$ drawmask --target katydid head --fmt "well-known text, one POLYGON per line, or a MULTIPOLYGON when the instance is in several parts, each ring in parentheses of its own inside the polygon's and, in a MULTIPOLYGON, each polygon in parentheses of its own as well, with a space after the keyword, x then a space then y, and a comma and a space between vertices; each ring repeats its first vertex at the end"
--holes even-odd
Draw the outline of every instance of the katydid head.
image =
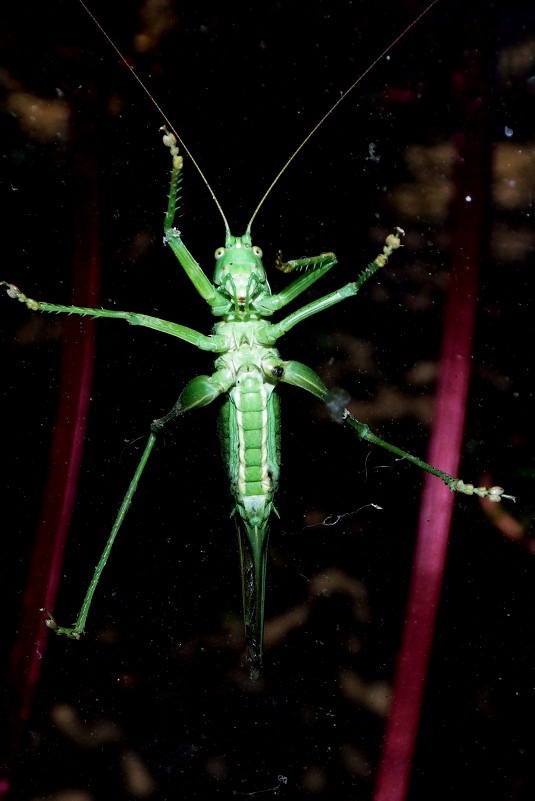
POLYGON ((233 302, 235 311, 249 312, 254 302, 266 294, 271 294, 262 260, 262 252, 259 247, 252 245, 250 233, 240 237, 235 237, 227 231, 225 246, 217 249, 215 253, 216 261, 214 275, 214 284, 233 302))

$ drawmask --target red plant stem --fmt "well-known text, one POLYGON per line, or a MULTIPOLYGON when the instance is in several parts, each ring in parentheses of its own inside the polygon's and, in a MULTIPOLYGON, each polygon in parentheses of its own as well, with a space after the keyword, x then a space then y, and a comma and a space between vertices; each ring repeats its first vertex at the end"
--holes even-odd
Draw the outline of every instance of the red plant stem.
MULTIPOLYGON (((457 162, 455 178, 455 195, 452 206, 451 237, 452 265, 445 314, 433 430, 426 460, 453 475, 458 475, 472 358, 472 344, 477 304, 478 273, 485 233, 485 213, 489 164, 484 107, 481 96, 481 65, 473 51, 465 75, 456 77, 462 84, 465 108, 465 128, 457 137, 457 162)), ((405 621, 394 686, 392 706, 386 729, 382 756, 376 780, 375 801, 402 801, 407 797, 431 648, 445 565, 454 500, 454 496, 445 485, 432 476, 426 474, 419 518, 418 534, 405 621)))
MULTIPOLYGON (((0 777, 0 799, 9 787, 9 763, 18 751, 31 711, 34 694, 39 678, 48 635, 43 618, 37 611, 42 607, 53 609, 59 585, 66 541, 76 493, 86 431, 94 367, 95 349, 94 321, 68 317, 63 322, 64 333, 60 383, 60 400, 52 440, 48 476, 32 552, 26 585, 23 596, 21 617, 16 638, 11 652, 7 684, 9 701, 9 752, 5 758, 6 777, 0 777)), ((74 144, 71 163, 76 173, 73 180, 76 194, 73 224, 75 233, 73 254, 72 303, 84 306, 98 306, 100 290, 100 247, 98 213, 97 161, 94 147, 95 137, 92 123, 84 121, 75 125, 74 144)))

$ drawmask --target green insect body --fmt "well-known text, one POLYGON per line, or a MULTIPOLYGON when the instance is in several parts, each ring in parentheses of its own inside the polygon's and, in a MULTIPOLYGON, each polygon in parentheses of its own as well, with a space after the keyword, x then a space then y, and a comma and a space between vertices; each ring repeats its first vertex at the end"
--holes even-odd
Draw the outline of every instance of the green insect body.
MULTIPOLYGON (((215 325, 209 349, 219 352, 213 376, 197 376, 186 386, 172 412, 160 422, 163 427, 171 418, 194 408, 206 405, 222 394, 227 394, 219 415, 219 434, 235 506, 233 510, 237 532, 240 555, 247 659, 252 677, 257 678, 261 669, 266 566, 269 526, 279 479, 280 465, 280 418, 279 401, 275 392, 278 382, 285 381, 306 388, 324 400, 329 391, 315 373, 298 362, 285 362, 272 344, 299 320, 293 314, 277 326, 264 319, 302 292, 336 263, 333 253, 284 265, 287 273, 303 266, 313 271, 303 274, 278 296, 271 293, 262 262, 262 251, 252 244, 249 229, 243 237, 235 237, 227 230, 225 247, 217 249, 213 284, 208 284, 204 273, 187 249, 178 232, 172 225, 178 205, 182 160, 178 155, 174 137, 166 131, 164 139, 173 156, 169 205, 165 223, 165 238, 198 291, 210 305, 214 314, 224 319, 215 325)), ((299 318, 315 313, 315 304, 299 318)), ((335 293, 328 305, 344 298, 335 293)))
MULTIPOLYGON (((274 296, 271 292, 262 262, 262 251, 251 242, 250 225, 243 237, 233 237, 227 227, 225 246, 217 249, 214 282, 210 281, 183 241, 173 223, 178 206, 183 163, 177 149, 175 137, 166 131, 163 142, 171 149, 173 163, 168 207, 164 224, 165 238, 196 290, 221 320, 215 324, 212 334, 206 335, 176 323, 136 313, 50 304, 29 299, 14 285, 1 282, 9 296, 22 302, 31 310, 119 319, 169 334, 217 355, 212 376, 197 376, 186 385, 173 409, 165 416, 152 423, 150 436, 90 584, 77 619, 73 627, 59 626, 47 610, 47 625, 58 633, 78 640, 84 632, 87 616, 97 584, 158 435, 172 420, 226 395, 219 417, 219 432, 234 502, 233 514, 237 531, 242 573, 242 587, 247 661, 251 678, 257 679, 261 673, 266 564, 269 526, 279 479, 280 451, 280 423, 279 402, 275 391, 280 381, 304 389, 326 404, 330 400, 329 390, 313 370, 298 361, 284 361, 274 346, 278 339, 299 323, 331 306, 356 295, 363 284, 387 263, 389 257, 401 244, 401 228, 387 237, 383 250, 353 282, 300 308, 277 323, 265 319, 299 296, 337 263, 333 253, 277 264, 284 272, 306 269, 290 285, 274 296)), ((336 416, 360 438, 382 447, 442 479, 452 490, 497 501, 506 496, 500 487, 476 488, 437 469, 380 438, 344 408, 336 416)))
MULTIPOLYGON (((216 355, 214 374, 194 377, 185 387, 171 412, 152 423, 150 435, 96 568, 74 626, 59 626, 48 610, 46 624, 57 633, 78 640, 84 632, 92 597, 159 433, 172 421, 192 410, 222 399, 219 421, 219 432, 234 505, 232 512, 236 527, 241 561, 246 653, 250 676, 255 680, 261 673, 266 564, 270 520, 274 512, 280 465, 280 412, 276 388, 281 381, 305 390, 334 410, 332 415, 362 439, 384 448, 443 480, 452 491, 488 498, 496 502, 509 497, 501 487, 476 487, 453 477, 378 437, 337 401, 314 371, 300 362, 283 360, 275 346, 278 340, 300 322, 356 294, 401 245, 401 228, 388 236, 381 253, 351 283, 298 309, 275 324, 267 319, 290 303, 333 268, 337 260, 333 253, 284 262, 279 253, 275 265, 285 273, 300 272, 299 276, 277 295, 271 293, 259 248, 251 243, 251 224, 262 202, 258 206, 243 236, 234 238, 213 192, 226 227, 225 246, 216 249, 214 279, 210 280, 186 246, 173 223, 180 200, 183 161, 178 152, 177 137, 164 128, 164 143, 171 151, 172 165, 168 206, 164 224, 165 239, 196 290, 219 319, 209 336, 180 324, 138 313, 52 304, 31 299, 10 283, 0 282, 11 298, 17 299, 33 311, 73 314, 118 319, 171 335, 216 355)), ((302 144, 285 165, 300 151, 302 144)), ((283 168, 264 196, 283 172, 283 168)))
POLYGON ((255 676, 260 668, 262 643, 267 550, 270 518, 274 509, 274 499, 278 486, 280 463, 280 404, 272 383, 252 364, 245 364, 238 373, 236 383, 222 407, 219 418, 219 431, 224 459, 228 467, 231 492, 235 500, 234 515, 240 553, 243 603, 247 648, 247 659, 255 676))
MULTIPOLYGON (((210 281, 183 241, 173 224, 179 201, 183 162, 178 154, 175 137, 166 131, 164 139, 172 154, 171 186, 164 226, 165 238, 196 290, 211 308, 212 314, 223 319, 215 324, 212 334, 206 335, 176 323, 136 313, 56 305, 30 299, 14 286, 1 281, 10 296, 24 302, 30 310, 120 319, 175 336, 202 349, 217 354, 214 373, 210 376, 197 376, 186 385, 173 409, 164 417, 153 422, 149 439, 123 502, 75 623, 72 627, 59 626, 48 611, 47 624, 58 633, 77 640, 82 636, 93 595, 140 478, 159 433, 173 420, 222 396, 226 396, 220 412, 219 427, 222 449, 228 472, 241 561, 247 660, 252 678, 257 678, 261 670, 267 544, 280 470, 280 414, 276 387, 281 381, 306 390, 326 403, 330 392, 315 372, 300 362, 283 360, 274 346, 278 339, 297 324, 320 311, 355 295, 365 281, 386 264, 391 253, 400 246, 400 230, 388 237, 383 251, 362 273, 357 280, 301 308, 274 324, 266 319, 299 296, 337 263, 333 253, 277 264, 284 272, 305 271, 279 294, 272 294, 267 280, 260 249, 252 244, 249 226, 243 237, 234 237, 227 228, 225 247, 217 249, 214 281, 210 281)), ((346 410, 345 420, 360 436, 397 451, 370 432, 367 426, 356 421, 346 410)))

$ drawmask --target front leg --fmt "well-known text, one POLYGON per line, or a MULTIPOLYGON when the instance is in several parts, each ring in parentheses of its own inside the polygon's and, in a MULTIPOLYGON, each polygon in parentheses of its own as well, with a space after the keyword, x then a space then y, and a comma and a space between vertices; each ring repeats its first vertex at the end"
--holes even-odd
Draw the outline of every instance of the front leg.
POLYGON ((335 254, 328 252, 316 257, 311 257, 283 262, 279 253, 276 262, 276 267, 281 271, 287 273, 297 270, 307 271, 278 294, 264 297, 258 305, 258 309, 260 313, 270 314, 284 307, 326 274, 337 262, 335 254))
POLYGON ((182 181, 183 159, 179 154, 176 137, 163 126, 164 135, 162 140, 169 149, 172 157, 172 164, 168 205, 164 221, 164 242, 169 245, 197 291, 208 304, 213 307, 220 305, 221 301, 220 295, 201 267, 186 247, 181 238, 179 230, 173 226, 177 209, 180 203, 180 190, 182 181))
MULTIPOLYGON (((270 340, 262 343, 272 345, 283 335, 300 322, 348 298, 355 296, 363 285, 367 281, 380 269, 386 265, 391 254, 401 246, 401 237, 405 232, 400 228, 396 228, 394 233, 387 236, 383 250, 363 271, 356 281, 348 284, 324 297, 310 303, 288 316, 278 323, 273 324, 266 332, 266 336, 270 340)), ((332 258, 335 254, 323 254, 332 258)), ((303 275, 303 279, 298 279, 296 283, 307 278, 303 275)), ((326 271, 332 264, 322 269, 326 271)), ((293 285, 287 289, 291 289, 293 285)))

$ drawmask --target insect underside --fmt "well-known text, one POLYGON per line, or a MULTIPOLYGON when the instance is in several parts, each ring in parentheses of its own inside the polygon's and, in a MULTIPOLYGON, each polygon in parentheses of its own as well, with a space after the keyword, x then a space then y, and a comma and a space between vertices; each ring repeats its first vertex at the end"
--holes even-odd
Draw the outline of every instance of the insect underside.
MULTIPOLYGON (((24 303, 30 310, 119 319, 169 334, 217 355, 212 376, 197 376, 186 385, 173 409, 164 417, 153 422, 147 444, 123 502, 75 623, 72 627, 59 626, 48 611, 47 625, 58 633, 77 640, 82 635, 95 589, 142 473, 159 433, 173 420, 222 396, 227 396, 220 411, 219 431, 230 483, 242 570, 242 585, 247 661, 252 679, 258 678, 262 668, 262 644, 267 547, 270 521, 279 479, 280 447, 279 401, 275 390, 280 381, 307 391, 323 402, 329 401, 329 390, 313 370, 300 362, 283 360, 274 346, 278 339, 302 321, 331 306, 356 295, 362 285, 387 263, 390 256, 401 244, 401 229, 387 237, 383 250, 353 282, 304 306, 276 323, 269 323, 267 318, 293 300, 329 271, 336 263, 335 254, 327 253, 278 265, 286 272, 305 270, 290 285, 274 296, 270 291, 259 248, 252 245, 250 227, 242 237, 234 237, 227 228, 225 246, 217 250, 214 278, 212 283, 185 245, 173 224, 178 204, 183 165, 174 136, 166 131, 163 142, 171 149, 173 163, 168 207, 165 219, 165 238, 197 291, 221 321, 216 323, 212 334, 206 335, 176 323, 137 313, 56 305, 32 300, 11 284, 0 282, 10 296, 24 303)), ((454 478, 379 438, 343 408, 340 418, 358 437, 383 447, 441 478, 452 490, 497 501, 506 496, 501 487, 479 488, 454 478)))
MULTIPOLYGON (((216 355, 213 375, 197 376, 188 382, 170 413, 152 423, 149 438, 115 521, 73 627, 59 626, 49 611, 46 624, 57 633, 78 640, 83 633, 94 592, 158 435, 168 424, 192 410, 207 405, 219 398, 223 400, 219 415, 219 434, 228 474, 241 561, 246 653, 251 678, 257 679, 262 669, 262 650, 266 564, 269 530, 279 478, 280 452, 280 419, 277 386, 282 382, 307 391, 322 402, 329 403, 330 392, 316 373, 301 362, 282 359, 276 347, 278 340, 300 322, 344 300, 354 297, 366 281, 387 264, 390 255, 400 247, 403 231, 399 228, 387 237, 381 253, 350 283, 305 305, 274 323, 268 319, 302 294, 334 267, 337 260, 332 251, 313 257, 277 263, 277 267, 287 273, 298 272, 298 277, 279 293, 271 294, 259 247, 252 244, 251 227, 256 211, 243 236, 233 237, 223 215, 226 229, 225 246, 217 249, 213 281, 209 279, 186 246, 173 222, 179 205, 183 164, 175 135, 164 129, 164 144, 170 149, 172 164, 169 198, 164 224, 165 239, 196 290, 218 320, 209 335, 176 323, 138 313, 58 305, 32 300, 11 284, 0 282, 10 296, 36 311, 118 319, 166 333, 216 355)), ((501 487, 475 487, 453 477, 379 438, 345 408, 340 408, 336 418, 360 438, 384 448, 443 480, 452 491, 488 498, 494 502, 508 497, 501 487)))

